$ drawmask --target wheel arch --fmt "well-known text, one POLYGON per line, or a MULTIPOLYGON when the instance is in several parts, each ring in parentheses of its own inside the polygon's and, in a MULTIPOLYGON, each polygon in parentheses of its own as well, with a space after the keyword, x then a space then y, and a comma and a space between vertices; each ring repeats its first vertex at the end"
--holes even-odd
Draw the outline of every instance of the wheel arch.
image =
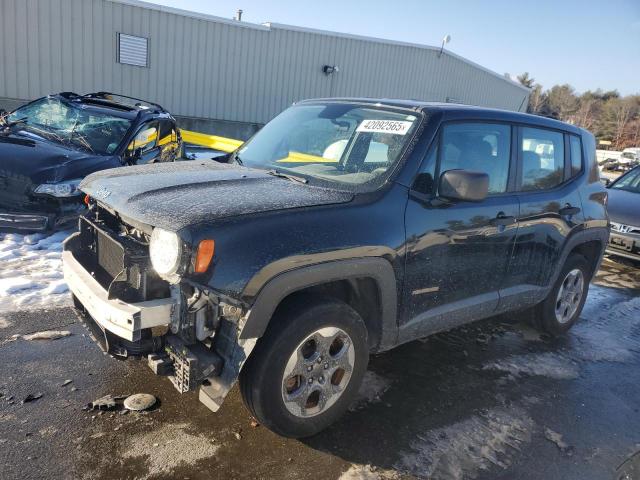
POLYGON ((599 268, 608 242, 609 234, 608 228, 602 227, 594 227, 577 232, 567 240, 562 255, 561 260, 556 267, 550 286, 554 285, 561 270, 570 255, 576 253, 582 255, 587 261, 591 269, 591 275, 595 274, 599 268))
POLYGON ((393 268, 389 261, 380 257, 367 257, 332 261, 303 267, 281 273, 267 282, 257 294, 239 334, 239 339, 259 338, 264 334, 274 314, 279 307, 295 296, 312 294, 332 297, 344 301, 357 311, 363 319, 368 331, 369 345, 372 350, 384 350, 393 346, 397 338, 397 306, 398 300, 396 278, 393 268))

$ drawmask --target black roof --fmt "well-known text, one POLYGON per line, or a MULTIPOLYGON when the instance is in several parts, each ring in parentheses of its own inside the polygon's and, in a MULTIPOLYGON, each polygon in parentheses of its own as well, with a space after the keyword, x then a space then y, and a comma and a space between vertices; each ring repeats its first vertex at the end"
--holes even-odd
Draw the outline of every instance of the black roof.
POLYGON ((74 103, 79 103, 100 110, 109 110, 109 114, 129 119, 152 114, 169 114, 163 107, 157 104, 133 97, 107 92, 98 92, 81 95, 71 92, 62 92, 56 95, 74 103))
POLYGON ((432 102, 410 99, 371 98, 361 97, 338 97, 334 98, 321 98, 304 100, 298 103, 331 102, 360 103, 365 104, 411 109, 428 113, 441 112, 445 113, 448 118, 467 119, 477 118, 508 121, 516 123, 524 123, 549 128, 562 130, 579 134, 584 130, 573 125, 550 118, 521 112, 462 104, 438 102, 432 102))

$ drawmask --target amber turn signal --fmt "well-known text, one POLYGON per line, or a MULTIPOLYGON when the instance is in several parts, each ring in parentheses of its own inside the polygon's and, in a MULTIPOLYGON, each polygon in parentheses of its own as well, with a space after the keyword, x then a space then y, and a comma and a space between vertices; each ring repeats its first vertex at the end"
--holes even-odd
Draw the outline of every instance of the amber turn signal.
POLYGON ((86 196, 85 194, 84 201, 85 205, 89 206, 90 200, 90 198, 88 194, 86 196))
POLYGON ((209 266, 214 254, 214 249, 215 245, 214 240, 210 239, 206 239, 201 241, 198 246, 195 264, 195 273, 204 273, 209 266))

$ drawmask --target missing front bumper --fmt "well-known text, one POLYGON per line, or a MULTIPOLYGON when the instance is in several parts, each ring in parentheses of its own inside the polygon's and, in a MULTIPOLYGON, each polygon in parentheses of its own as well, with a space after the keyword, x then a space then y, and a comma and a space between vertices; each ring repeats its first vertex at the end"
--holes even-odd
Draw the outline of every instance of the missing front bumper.
POLYGON ((101 328, 131 342, 140 341, 142 337, 142 330, 157 327, 168 327, 171 323, 173 316, 177 314, 176 309, 177 302, 175 298, 168 298, 152 300, 135 303, 126 303, 117 299, 108 299, 108 293, 92 275, 76 260, 71 251, 65 250, 62 255, 64 277, 72 293, 89 314, 101 328))

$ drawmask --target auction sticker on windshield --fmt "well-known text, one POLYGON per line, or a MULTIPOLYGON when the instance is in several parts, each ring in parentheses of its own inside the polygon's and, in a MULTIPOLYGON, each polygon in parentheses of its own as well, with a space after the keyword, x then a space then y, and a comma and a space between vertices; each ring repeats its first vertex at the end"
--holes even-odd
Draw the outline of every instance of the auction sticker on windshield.
POLYGON ((360 132, 383 133, 401 135, 406 135, 414 122, 408 121, 376 120, 365 120, 358 126, 357 131, 360 132))

